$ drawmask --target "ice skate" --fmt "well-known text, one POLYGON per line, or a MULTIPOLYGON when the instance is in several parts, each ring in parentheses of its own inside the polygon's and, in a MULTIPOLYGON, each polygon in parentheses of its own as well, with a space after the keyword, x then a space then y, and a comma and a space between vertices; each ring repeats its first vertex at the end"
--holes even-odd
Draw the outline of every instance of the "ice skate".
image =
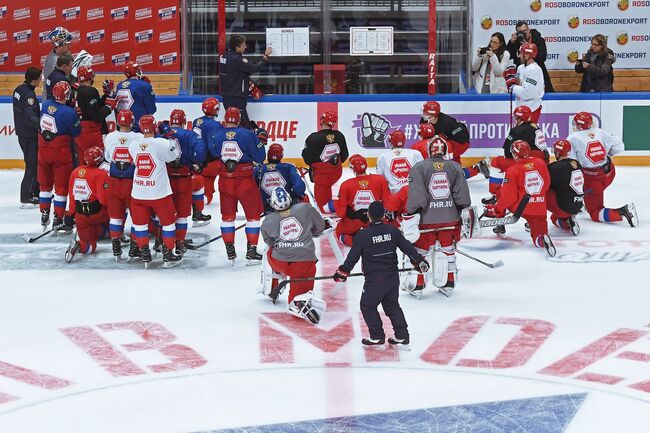
POLYGON ((630 203, 620 208, 616 209, 620 214, 623 217, 627 220, 628 224, 632 227, 637 227, 639 224, 638 215, 634 203, 630 203))
POLYGON ((424 285, 415 285, 415 286, 411 288, 407 286, 405 289, 409 294, 419 300, 421 299, 422 293, 424 289, 424 285))
POLYGON ((209 224, 211 220, 211 215, 206 215, 204 214, 200 211, 194 211, 192 217, 192 227, 199 227, 204 226, 209 224))
POLYGON ((235 260, 237 256, 235 249, 235 247, 233 243, 225 243, 226 252, 227 254, 227 258, 231 263, 232 266, 234 266, 235 260))
POLYGON ((115 259, 115 261, 119 261, 122 255, 122 247, 121 243, 120 238, 115 238, 111 240, 112 248, 112 252, 115 259))
POLYGON ((580 233, 580 227, 578 223, 577 219, 575 215, 572 215, 568 220, 568 224, 571 232, 574 236, 578 236, 580 233))
POLYGON ((407 337, 402 339, 392 338, 388 338, 388 342, 391 346, 404 351, 410 351, 410 347, 409 346, 410 340, 408 336, 407 337))
POLYGON ((142 261, 144 264, 145 269, 147 269, 152 261, 152 257, 150 249, 148 245, 144 246, 140 250, 142 261))
POLYGON ((261 264, 262 259, 262 255, 258 253, 255 245, 249 244, 247 246, 247 252, 246 256, 247 262, 247 266, 249 266, 261 264))
POLYGON ((79 241, 75 240, 72 240, 69 245, 65 253, 64 260, 65 258, 66 263, 70 263, 73 259, 77 252, 79 251, 80 245, 79 241))
POLYGON ((449 281, 442 287, 438 287, 439 292, 448 297, 451 295, 454 290, 455 286, 455 282, 453 281, 449 281))
POLYGON ((142 258, 142 254, 135 240, 131 239, 128 254, 128 259, 127 259, 129 262, 137 260, 142 258))
POLYGON ((479 171, 485 178, 485 179, 489 179, 490 175, 490 171, 489 166, 490 162, 489 158, 486 158, 486 159, 479 161, 475 166, 479 171))
POLYGON ((173 250, 167 248, 165 244, 162 245, 163 261, 163 268, 168 268, 176 266, 182 261, 182 255, 175 254, 173 250))
POLYGON ((504 238, 505 237, 506 231, 505 225, 498 225, 493 228, 493 232, 500 238, 504 238))
POLYGON ((542 241, 547 253, 550 257, 555 257, 556 253, 556 249, 550 237, 546 234, 542 236, 542 241))
POLYGON ((47 230, 50 222, 50 212, 49 210, 45 210, 41 212, 41 224, 44 232, 47 230))
POLYGON ((367 338, 362 338, 361 343, 365 346, 383 346, 385 343, 385 338, 374 339, 369 337, 367 338))
POLYGON ((481 203, 485 205, 488 204, 495 204, 497 200, 495 195, 490 195, 492 196, 482 198, 481 201, 481 203))

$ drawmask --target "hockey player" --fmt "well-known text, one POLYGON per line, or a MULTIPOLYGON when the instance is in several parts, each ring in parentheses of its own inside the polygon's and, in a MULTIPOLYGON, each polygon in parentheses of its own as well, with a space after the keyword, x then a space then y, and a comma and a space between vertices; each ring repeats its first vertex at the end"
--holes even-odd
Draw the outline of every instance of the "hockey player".
POLYGON ((542 69, 535 61, 538 51, 537 46, 533 43, 528 42, 521 45, 519 49, 519 57, 522 63, 517 67, 515 75, 514 67, 506 68, 504 75, 509 92, 515 96, 515 102, 516 106, 520 106, 524 105, 530 108, 531 112, 530 120, 534 123, 538 123, 542 109, 542 101, 545 91, 544 79, 542 69))
POLYGON ((321 129, 309 135, 306 140, 302 155, 303 160, 310 167, 311 179, 314 183, 314 196, 317 206, 325 213, 335 212, 332 196, 332 187, 340 178, 342 174, 342 165, 348 158, 348 149, 344 135, 339 131, 333 128, 338 118, 336 112, 328 110, 322 114, 320 121, 321 129))
MULTIPOLYGON (((149 235, 148 226, 150 217, 154 214, 158 216, 162 229, 162 235, 163 267, 169 267, 179 263, 182 257, 174 253, 176 212, 172 196, 172 192, 166 167, 166 163, 174 161, 180 157, 180 149, 177 141, 172 139, 175 132, 166 124, 162 123, 162 132, 167 138, 154 137, 155 129, 155 121, 152 115, 145 115, 140 118, 139 128, 144 137, 132 140, 129 144, 129 152, 135 165, 132 190, 131 209, 133 229, 143 263, 147 268, 152 259, 151 252, 149 248, 149 235)), ((138 257, 130 252, 129 258, 138 257)))
POLYGON ((53 228, 63 227, 63 219, 67 202, 68 188, 68 183, 73 166, 72 139, 80 134, 81 130, 79 119, 74 109, 67 104, 71 95, 71 87, 67 81, 61 81, 53 87, 53 99, 47 100, 42 106, 40 118, 40 127, 41 131, 38 137, 38 162, 37 179, 40 185, 39 204, 41 215, 41 223, 45 231, 49 224, 51 203, 54 197, 54 215, 53 228), (53 198, 52 189, 55 193, 53 198))
POLYGON ((604 207, 603 195, 605 190, 612 182, 615 176, 615 167, 611 157, 624 151, 624 144, 620 139, 593 125, 593 117, 587 112, 578 112, 573 120, 575 131, 566 138, 571 144, 571 151, 569 157, 576 160, 581 164, 584 177, 584 201, 585 207, 593 221, 608 222, 619 222, 624 217, 632 228, 638 225, 638 216, 634 204, 630 203, 618 208, 608 208, 604 207))
POLYGON ((374 201, 386 201, 390 211, 396 210, 390 206, 392 200, 387 181, 383 176, 375 174, 367 174, 367 161, 363 156, 356 154, 350 157, 349 166, 356 176, 343 182, 340 187, 338 200, 334 202, 336 213, 341 219, 337 225, 335 232, 343 244, 351 246, 353 238, 361 229, 368 226, 369 222, 368 215, 368 206, 374 201))
POLYGON ((542 159, 548 163, 549 159, 549 154, 544 135, 542 131, 537 124, 532 121, 532 111, 528 106, 522 105, 514 109, 513 114, 516 124, 509 132, 503 145, 504 156, 498 156, 491 159, 490 166, 489 190, 493 197, 482 200, 484 204, 495 203, 500 189, 502 185, 505 171, 515 163, 510 149, 513 142, 517 140, 522 140, 528 143, 530 147, 532 156, 542 159))
POLYGON ((516 163, 506 171, 503 186, 499 198, 495 204, 487 204, 485 215, 491 218, 504 217, 507 210, 514 212, 523 198, 528 194, 530 198, 521 216, 528 222, 533 243, 537 247, 544 247, 549 256, 553 257, 556 253, 555 247, 550 237, 548 236, 546 194, 550 186, 550 176, 544 160, 531 156, 529 144, 522 140, 516 140, 511 147, 511 151, 516 163))
POLYGON ((79 240, 73 240, 69 246, 65 256, 66 262, 70 262, 76 253, 91 254, 96 250, 98 240, 105 236, 108 230, 109 219, 106 208, 107 202, 108 174, 98 166, 104 161, 102 148, 93 146, 85 150, 83 157, 83 164, 75 169, 71 174, 69 181, 69 197, 71 211, 75 214, 75 218, 79 240))
MULTIPOLYGON (((143 138, 142 133, 132 132, 133 122, 133 114, 128 110, 120 110, 116 117, 117 130, 106 135, 105 140, 104 158, 110 165, 108 182, 109 186, 107 193, 107 208, 109 219, 109 228, 113 254, 117 261, 122 254, 121 240, 123 236, 126 212, 130 205, 131 193, 135 166, 129 152, 129 145, 134 140, 143 138)), ((130 252, 133 257, 139 256, 139 248, 132 237, 130 252)))
MULTIPOLYGON (((53 47, 45 59, 42 72, 43 77, 47 79, 54 70, 59 56, 70 53, 70 47, 73 40, 73 35, 65 27, 56 27, 55 29, 51 30, 47 36, 53 47)), ((43 82, 43 89, 42 93, 44 101, 47 98, 47 84, 45 79, 43 82)))
POLYGON ((77 72, 78 86, 76 93, 76 103, 80 112, 81 128, 81 133, 75 140, 77 154, 80 160, 84 155, 87 149, 94 146, 104 149, 104 144, 102 140, 102 135, 107 133, 106 117, 111 114, 117 103, 116 99, 104 97, 100 98, 98 90, 93 86, 95 74, 90 67, 80 66, 77 72))
MULTIPOLYGON (((179 142, 181 153, 179 158, 167 164, 167 170, 169 175, 176 213, 176 251, 183 255, 186 251, 185 242, 189 219, 192 213, 193 189, 192 172, 199 173, 207 151, 204 141, 193 131, 184 128, 187 122, 185 112, 180 109, 174 109, 171 113, 169 123, 171 127, 171 134, 179 142)), ((164 125, 160 132, 165 129, 164 125)))
POLYGON ((421 153, 423 160, 429 159, 428 149, 429 141, 435 134, 434 126, 427 122, 422 122, 424 123, 420 123, 418 135, 420 136, 421 140, 415 143, 411 148, 421 153))
POLYGON ((575 217, 581 210, 583 203, 583 194, 584 178, 580 163, 568 156, 571 150, 571 143, 566 140, 558 140, 553 144, 553 149, 556 160, 548 166, 551 184, 546 196, 547 208, 551 213, 551 223, 560 228, 569 231, 575 236, 579 234, 580 228, 575 217))
POLYGON ((139 120, 141 116, 146 114, 153 115, 156 111, 156 98, 150 81, 147 76, 142 75, 142 71, 138 63, 131 61, 127 61, 124 66, 123 72, 127 79, 118 83, 116 92, 117 106, 117 110, 127 109, 133 112, 135 125, 134 130, 138 132, 139 120))
MULTIPOLYGON (((216 120, 220 107, 219 101, 216 98, 210 97, 203 101, 202 106, 203 116, 194 120, 193 125, 193 129, 203 140, 207 149, 210 143, 219 131, 223 129, 223 125, 216 120)), ((204 182, 204 197, 208 204, 212 202, 213 197, 215 190, 215 183, 216 179, 219 174, 220 161, 213 158, 211 154, 207 152, 203 169, 200 174, 204 182)), ((209 223, 211 216, 202 214, 205 204, 201 197, 197 196, 193 198, 193 214, 192 219, 194 225, 200 225, 209 223)))
POLYGON ((260 217, 263 211, 263 207, 258 188, 253 176, 253 163, 261 164, 265 158, 265 151, 263 142, 259 141, 250 129, 239 127, 241 117, 239 109, 235 107, 229 107, 225 114, 225 129, 217 133, 214 140, 210 144, 208 150, 214 158, 219 159, 222 164, 219 179, 219 188, 222 222, 220 227, 228 258, 233 264, 236 257, 235 243, 235 221, 238 203, 242 205, 247 221, 246 225, 247 249, 246 257, 250 264, 261 263, 262 256, 257 252, 257 246, 260 229, 260 217))
MULTIPOLYGON (((267 257, 271 268, 274 274, 272 289, 277 285, 278 278, 285 276, 292 278, 310 278, 315 276, 317 260, 313 238, 321 235, 327 227, 323 218, 310 204, 302 202, 292 203, 292 198, 284 188, 278 186, 272 189, 270 196, 270 205, 274 211, 264 219, 261 229, 263 239, 268 247, 267 257)), ((317 324, 320 320, 322 312, 318 306, 324 304, 322 300, 313 298, 311 292, 314 285, 314 280, 291 283, 288 299, 288 309, 291 314, 317 324)))
POLYGON ((355 237, 353 245, 344 262, 335 273, 334 278, 335 282, 344 282, 360 258, 365 280, 360 302, 361 311, 369 331, 369 337, 362 339, 362 344, 368 346, 383 345, 385 341, 385 336, 380 315, 376 308, 381 304, 385 313, 390 319, 394 332, 394 337, 388 339, 389 344, 407 350, 410 342, 407 324, 398 300, 400 283, 398 269, 398 258, 396 253, 397 247, 410 258, 419 272, 426 273, 429 268, 428 262, 403 235, 398 228, 382 223, 385 210, 381 201, 373 201, 368 208, 368 214, 370 221, 370 225, 355 237))
POLYGON ((269 147, 267 154, 267 163, 258 165, 254 167, 254 177, 259 187, 262 201, 264 205, 264 212, 268 213, 273 211, 270 203, 271 193, 276 187, 282 187, 288 192, 293 202, 303 201, 305 198, 305 184, 302 178, 293 164, 282 162, 283 154, 283 146, 277 143, 273 143, 269 147))
MULTIPOLYGON (((460 241, 460 230, 461 226, 460 211, 471 205, 469 190, 462 168, 456 161, 444 159, 447 150, 446 142, 442 137, 434 136, 429 143, 430 158, 415 165, 410 172, 410 180, 406 212, 402 225, 406 237, 413 242, 418 251, 426 256, 432 247, 435 264, 434 284, 444 296, 449 296, 454 289, 457 275, 455 244, 460 241)), ((425 286, 424 275, 418 275, 415 287, 409 290, 411 294, 419 298, 425 286)))
POLYGON ((389 190, 394 195, 404 187, 408 186, 408 175, 411 168, 417 163, 423 160, 422 155, 416 150, 404 148, 406 137, 402 131, 397 130, 390 134, 389 138, 391 149, 383 152, 378 156, 376 170, 378 174, 384 176, 388 182, 389 190))

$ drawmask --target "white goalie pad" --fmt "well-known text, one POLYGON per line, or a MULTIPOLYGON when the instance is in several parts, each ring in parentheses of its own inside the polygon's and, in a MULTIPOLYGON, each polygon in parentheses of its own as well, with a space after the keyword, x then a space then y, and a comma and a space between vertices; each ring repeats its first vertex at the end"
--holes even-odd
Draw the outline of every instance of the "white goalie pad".
POLYGON ((445 286, 447 282, 448 278, 448 261, 447 257, 439 248, 437 243, 436 246, 432 251, 433 275, 433 280, 434 286, 439 288, 445 286))
POLYGON ((401 221, 400 226, 404 236, 409 242, 414 243, 419 239, 420 235, 419 225, 420 221, 420 214, 408 215, 404 214, 401 221))
POLYGON ((462 210, 461 215, 461 237, 467 239, 480 236, 481 234, 481 228, 479 220, 479 215, 476 206, 471 206, 462 210))
POLYGON ((271 291, 273 279, 277 279, 279 283, 280 282, 285 280, 286 276, 280 274, 273 271, 268 260, 267 253, 267 249, 266 247, 262 255, 262 268, 260 272, 260 283, 258 287, 257 293, 265 295, 269 295, 271 291))

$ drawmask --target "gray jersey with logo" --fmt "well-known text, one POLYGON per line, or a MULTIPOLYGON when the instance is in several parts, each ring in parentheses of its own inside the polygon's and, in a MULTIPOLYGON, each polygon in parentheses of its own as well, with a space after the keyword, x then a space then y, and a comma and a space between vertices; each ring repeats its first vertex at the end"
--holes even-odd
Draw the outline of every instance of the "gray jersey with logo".
POLYGON ((300 261, 315 261, 316 257, 313 237, 321 234, 325 229, 325 223, 321 215, 309 204, 300 202, 295 204, 285 211, 275 212, 266 216, 261 226, 261 233, 264 241, 268 246, 273 248, 272 257, 276 259, 289 262, 300 261))
POLYGON ((406 209, 408 214, 420 213, 421 217, 420 224, 431 224, 454 223, 460 219, 460 210, 471 205, 469 190, 462 167, 456 162, 449 160, 445 160, 441 157, 434 157, 417 163, 409 172, 409 189, 406 209))

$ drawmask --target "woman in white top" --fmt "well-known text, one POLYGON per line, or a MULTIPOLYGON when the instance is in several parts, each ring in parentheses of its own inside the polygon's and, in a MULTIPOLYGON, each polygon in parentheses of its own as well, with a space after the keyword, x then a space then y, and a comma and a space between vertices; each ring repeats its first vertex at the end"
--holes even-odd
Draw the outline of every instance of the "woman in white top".
POLYGON ((477 49, 477 55, 472 62, 472 71, 474 75, 474 84, 475 88, 478 93, 507 93, 507 89, 503 73, 506 67, 511 64, 510 54, 506 49, 504 34, 497 32, 491 35, 490 44, 484 52, 481 48, 477 49))

